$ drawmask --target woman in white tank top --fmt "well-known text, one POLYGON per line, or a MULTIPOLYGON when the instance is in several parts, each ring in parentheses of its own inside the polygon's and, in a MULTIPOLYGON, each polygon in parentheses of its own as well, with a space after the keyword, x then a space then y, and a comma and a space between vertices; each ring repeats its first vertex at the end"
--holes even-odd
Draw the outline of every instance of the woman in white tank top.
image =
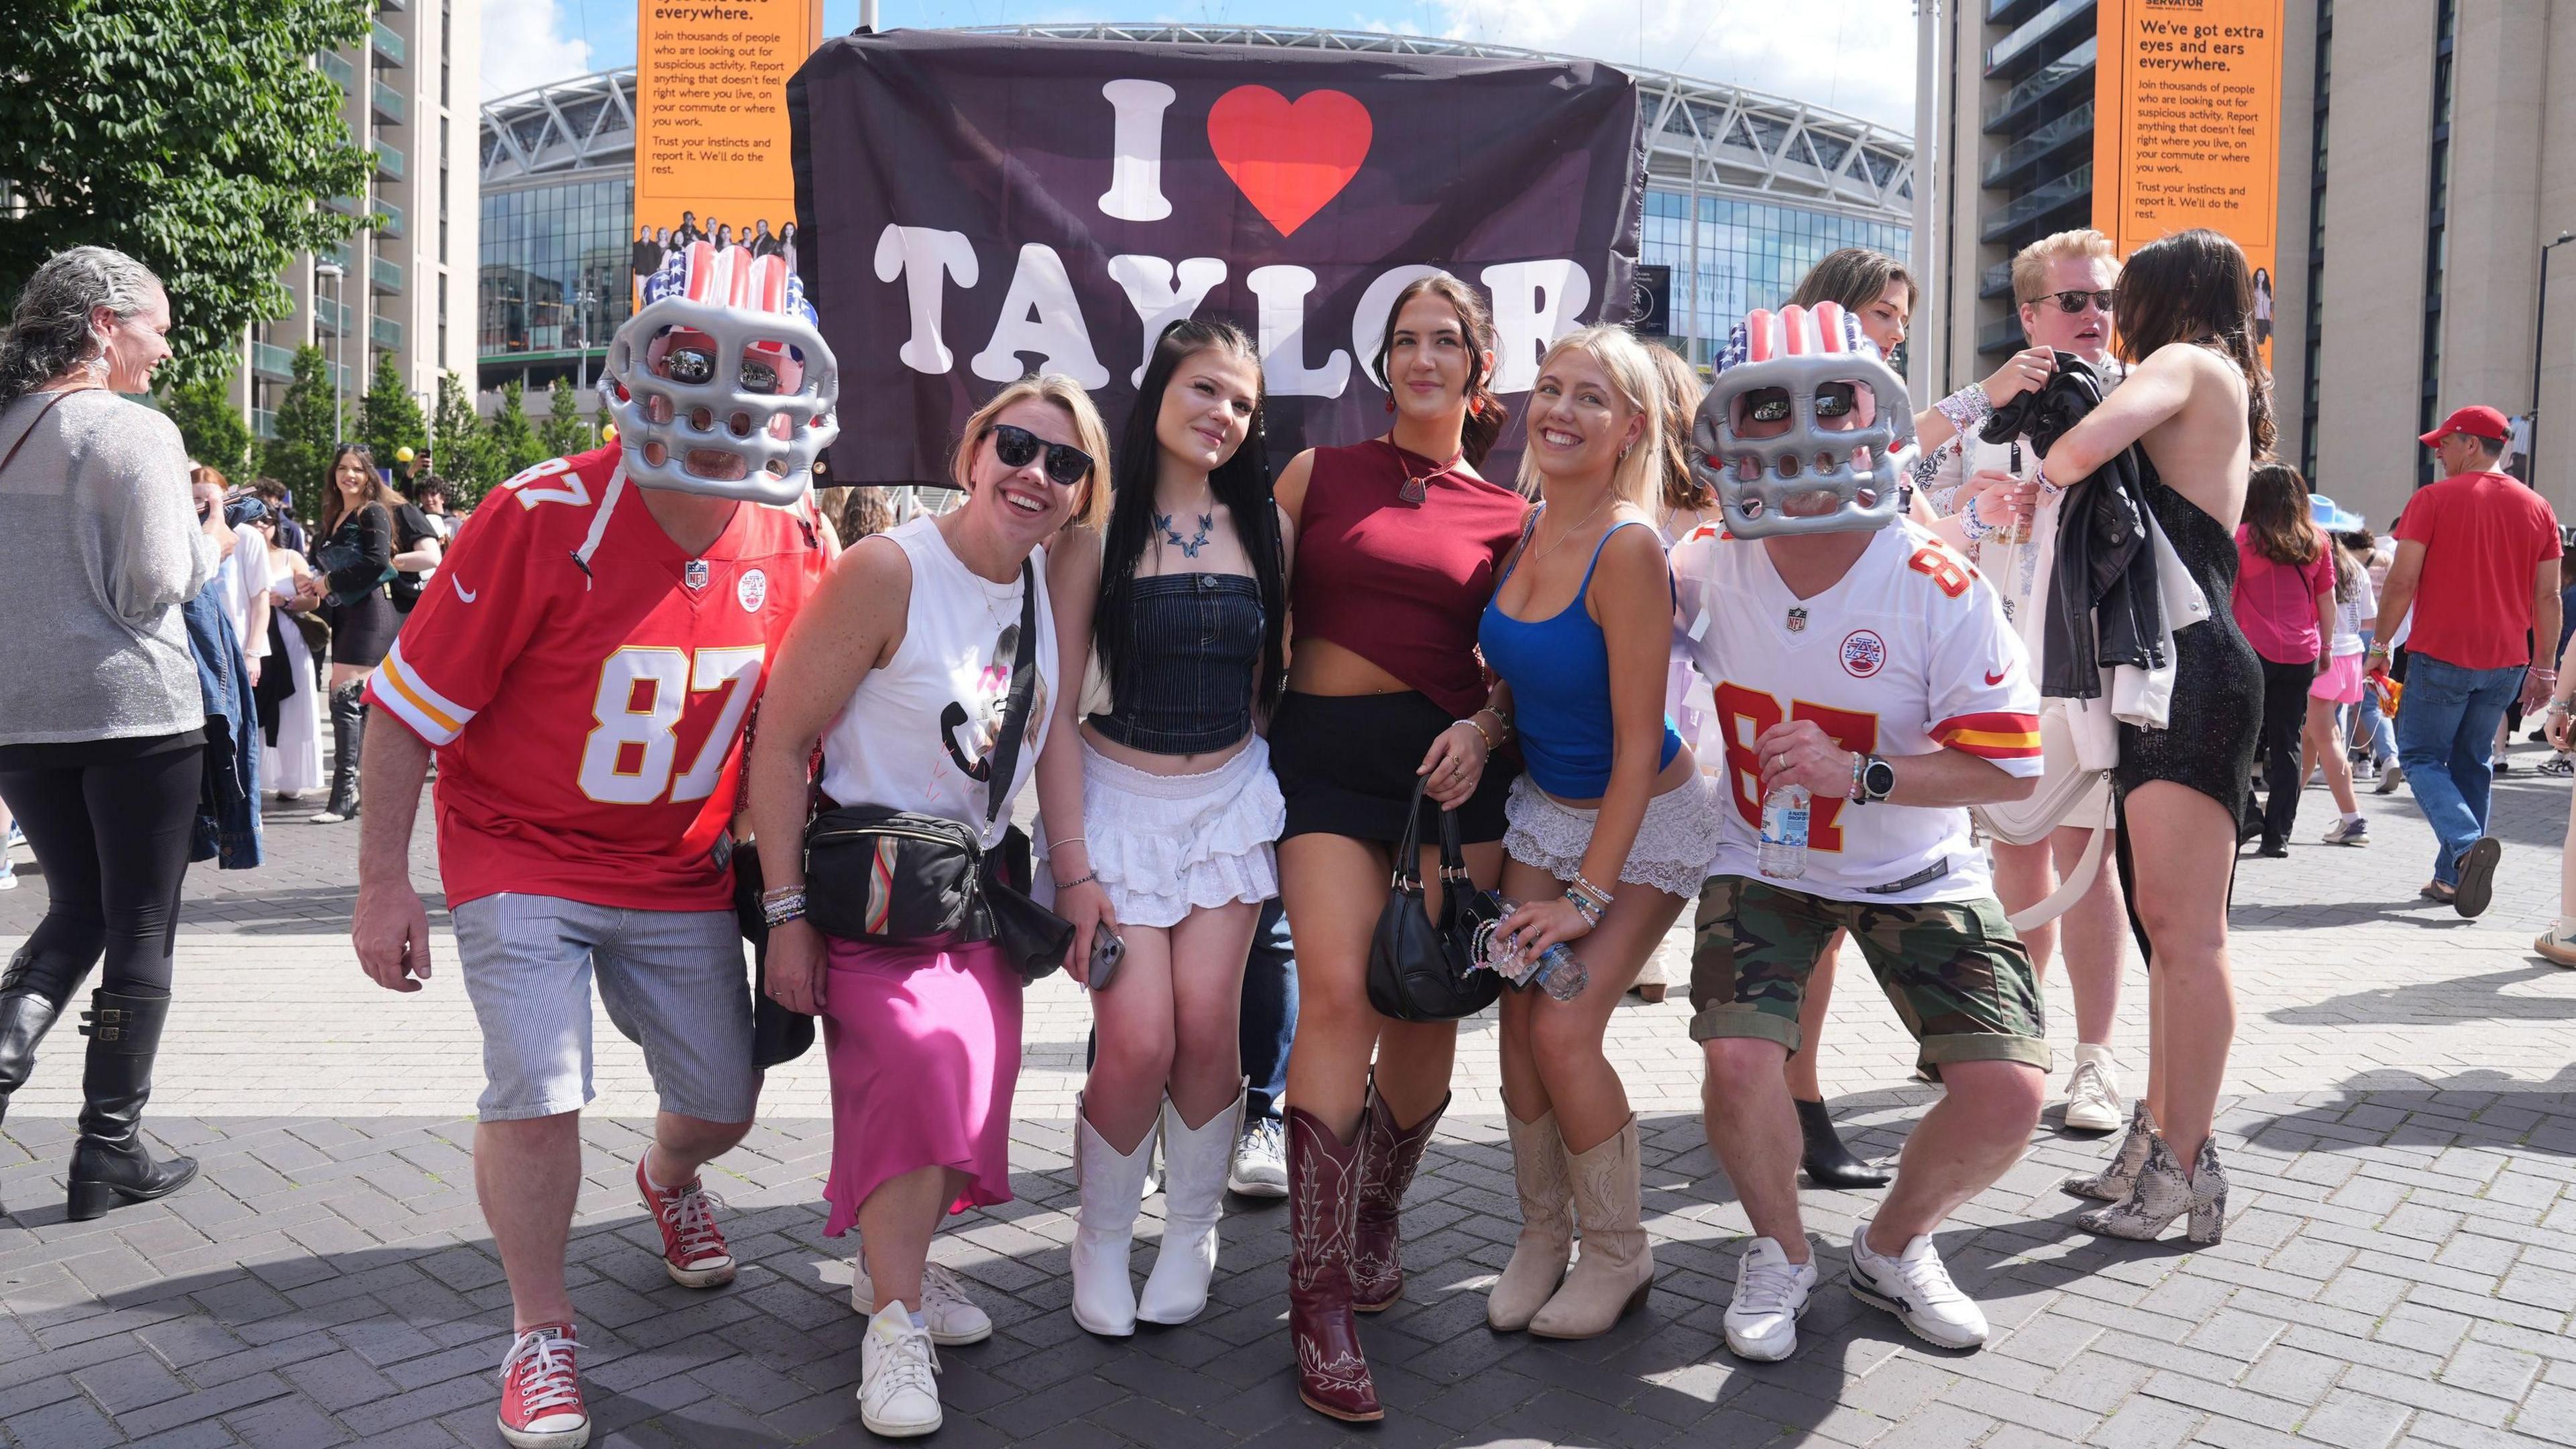
MULTIPOLYGON (((1071 380, 1051 374, 1010 385, 969 420, 952 470, 963 504, 853 545, 789 630, 764 695, 749 770, 751 812, 770 901, 801 894, 811 752, 822 742, 821 790, 836 806, 875 806, 942 816, 981 831, 986 847, 999 843, 1042 750, 1055 690, 1065 686, 1045 590, 1043 544, 1067 523, 1094 528, 1108 501, 1106 432, 1085 393, 1071 380), (989 779, 1020 642, 1024 588, 1034 588, 1036 690, 1010 779, 989 779)), ((871 1321, 862 1346, 861 1420, 872 1432, 897 1438, 929 1433, 940 1425, 933 1345, 979 1342, 993 1326, 945 1270, 925 1264, 931 1236, 946 1213, 1009 1201, 1008 1136, 1020 1052, 1021 980, 994 943, 895 947, 826 937, 800 915, 772 925, 766 962, 770 993, 790 1009, 822 1016, 835 1117, 827 1235, 862 1228, 852 1298, 871 1321)))

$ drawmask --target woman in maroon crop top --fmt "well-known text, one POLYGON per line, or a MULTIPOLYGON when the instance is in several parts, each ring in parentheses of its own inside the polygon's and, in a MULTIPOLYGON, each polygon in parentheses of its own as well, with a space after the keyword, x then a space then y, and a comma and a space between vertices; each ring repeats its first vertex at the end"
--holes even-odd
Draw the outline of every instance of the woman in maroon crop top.
MULTIPOLYGON (((1486 760, 1507 724, 1488 709, 1476 627, 1526 511, 1523 499, 1474 471, 1503 428, 1504 407, 1486 384, 1494 366, 1492 326, 1482 298, 1456 278, 1437 273, 1398 293, 1374 372, 1391 389, 1389 434, 1353 446, 1304 451, 1279 476, 1275 494, 1299 541, 1291 582, 1292 644, 1289 681, 1268 736, 1288 820, 1277 858, 1299 975, 1299 1019, 1287 1086, 1292 1246, 1290 1319, 1303 1401, 1323 1414, 1353 1422, 1383 1417, 1352 1315, 1390 1307, 1403 1291, 1397 1209, 1448 1099, 1455 1024, 1392 1022, 1373 1011, 1363 986, 1372 933, 1417 779, 1438 807, 1457 810, 1473 879, 1490 888, 1501 874, 1502 802, 1516 767, 1486 760)), ((1423 840, 1438 838, 1426 803, 1423 840)))

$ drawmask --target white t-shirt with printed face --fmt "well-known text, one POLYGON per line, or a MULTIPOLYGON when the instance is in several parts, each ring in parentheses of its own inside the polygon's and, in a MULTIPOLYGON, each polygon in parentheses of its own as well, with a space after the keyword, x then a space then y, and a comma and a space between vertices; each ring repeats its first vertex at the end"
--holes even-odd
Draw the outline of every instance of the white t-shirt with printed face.
MULTIPOLYGON (((1898 759, 1949 748, 1975 755, 2022 779, 2040 775, 2039 697, 2024 650, 1990 588, 1962 558, 1917 524, 1901 519, 1878 533, 1841 581, 1800 600, 1784 584, 1762 544, 1703 529, 1674 546, 1671 560, 1679 591, 1678 625, 1684 648, 1713 691, 1713 733, 1723 748, 1724 826, 1712 874, 1756 875, 1761 806, 1755 740, 1782 719, 1810 719, 1846 749, 1898 759)), ((1973 843, 1967 811, 1818 798, 1812 802, 1808 864, 1792 888, 1827 899, 1903 903, 1973 899, 1992 895, 1986 854, 1973 843)))
POLYGON ((246 658, 262 658, 268 653, 265 632, 254 639, 250 629, 250 609, 253 599, 270 591, 273 584, 266 539, 250 524, 234 525, 235 551, 218 565, 217 595, 246 658))

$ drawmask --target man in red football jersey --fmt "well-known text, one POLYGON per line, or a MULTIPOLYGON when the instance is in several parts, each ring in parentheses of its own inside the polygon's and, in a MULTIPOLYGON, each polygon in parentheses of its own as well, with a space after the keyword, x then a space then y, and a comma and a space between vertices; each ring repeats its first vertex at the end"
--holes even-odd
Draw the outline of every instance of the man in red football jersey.
POLYGON ((440 874, 455 927, 464 985, 482 1028, 486 1077, 474 1149, 477 1191, 512 1290, 515 1340, 504 1362, 500 1431, 518 1449, 579 1449, 591 1432, 577 1377, 563 1254, 582 1177, 579 1112, 591 1097, 591 981, 620 1032, 641 1045, 660 1101, 653 1142, 636 1167, 637 1192, 659 1225, 669 1279, 695 1289, 732 1282, 736 1268, 697 1174, 749 1131, 761 1079, 752 1063, 753 1014, 728 865, 742 736, 779 638, 822 574, 827 555, 804 497, 813 457, 834 436, 835 367, 793 276, 778 259, 716 254, 703 244, 675 252, 611 347, 601 386, 619 441, 591 453, 542 463, 502 485, 474 511, 367 688, 371 703, 407 728, 372 731, 363 762, 368 791, 352 937, 365 971, 388 990, 415 992, 432 974, 426 914, 408 875, 413 816, 433 750, 440 874))

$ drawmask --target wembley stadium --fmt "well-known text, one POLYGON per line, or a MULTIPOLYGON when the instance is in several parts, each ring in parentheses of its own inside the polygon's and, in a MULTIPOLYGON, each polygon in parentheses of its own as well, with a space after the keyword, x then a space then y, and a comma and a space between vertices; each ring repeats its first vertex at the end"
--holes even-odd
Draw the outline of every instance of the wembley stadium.
MULTIPOLYGON (((1779 305, 1813 261, 1841 246, 1864 245, 1902 258, 1911 248, 1913 145, 1906 135, 1801 101, 1664 72, 1622 66, 1642 87, 1649 153, 1640 261, 1672 269, 1670 334, 1693 360, 1706 360, 1710 338, 1751 307, 1779 305)), ((478 318, 480 386, 490 390, 515 377, 535 386, 589 370, 629 308, 635 71, 629 68, 596 73, 494 100, 482 110, 480 166, 481 227, 478 318)), ((1390 53, 1560 60, 1529 50, 1415 36, 1334 30, 1175 25, 1062 24, 980 28, 985 33, 1157 43, 1223 43, 1390 53)))

